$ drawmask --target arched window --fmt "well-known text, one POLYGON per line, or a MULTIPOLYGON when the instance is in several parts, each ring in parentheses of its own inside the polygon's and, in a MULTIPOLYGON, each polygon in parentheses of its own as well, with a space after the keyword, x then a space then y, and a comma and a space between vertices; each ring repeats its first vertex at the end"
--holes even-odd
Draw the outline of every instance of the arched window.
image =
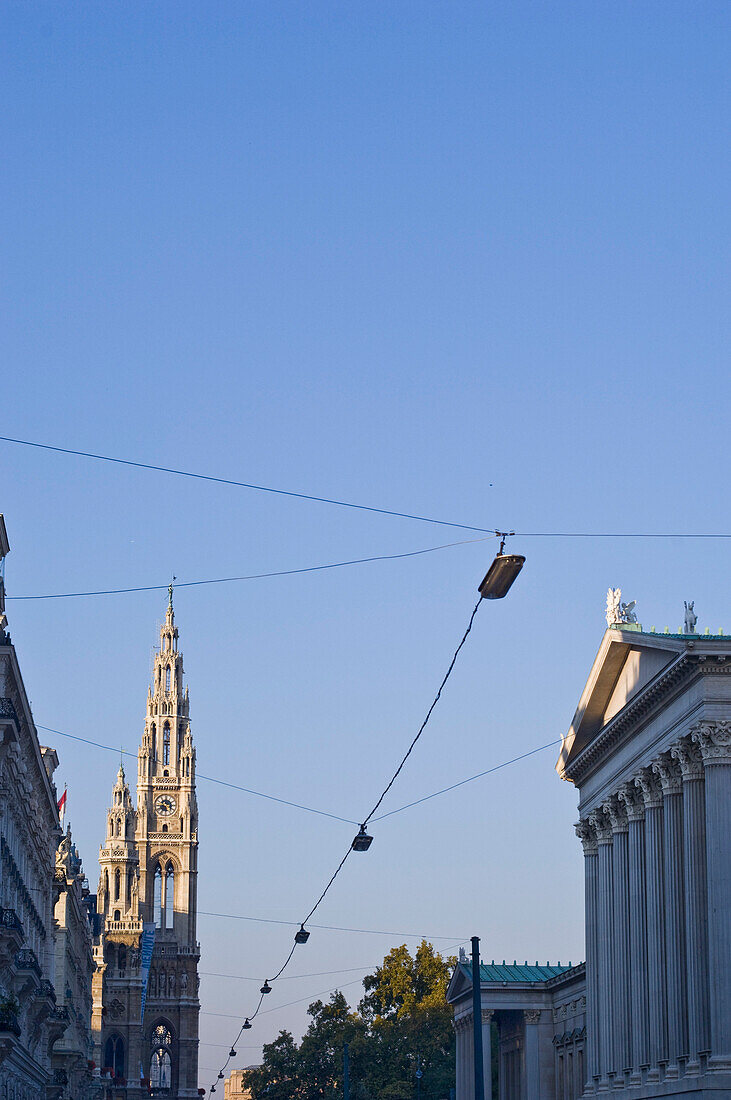
POLYGON ((165 925, 166 929, 172 929, 174 918, 174 870, 172 864, 168 864, 165 877, 165 925))
POLYGON ((120 869, 116 868, 114 875, 114 898, 117 902, 120 898, 120 882, 121 878, 120 869))
POLYGON ((173 1040, 171 1030, 163 1023, 158 1023, 153 1030, 151 1038, 150 1085, 155 1092, 163 1092, 170 1091, 172 1087, 172 1071, 171 1050, 173 1040))
POLYGON ((121 835, 121 823, 120 819, 117 819, 116 826, 116 835, 119 836, 121 835))
POLYGON ((166 692, 169 692, 171 687, 171 669, 168 664, 165 671, 165 688, 166 692))
POLYGON ((124 1045, 123 1039, 118 1035, 111 1035, 106 1041, 104 1048, 104 1068, 108 1068, 112 1069, 114 1077, 119 1078, 125 1078, 125 1068, 124 1045))
POLYGON ((120 973, 122 974, 126 971, 127 959, 127 949, 124 944, 120 944, 118 954, 118 964, 120 973))
POLYGON ((166 721, 163 728, 163 759, 162 761, 163 765, 170 765, 170 723, 166 721))
POLYGON ((155 924, 158 928, 162 928, 162 872, 159 864, 155 867, 154 876, 153 894, 154 916, 154 920, 155 924))

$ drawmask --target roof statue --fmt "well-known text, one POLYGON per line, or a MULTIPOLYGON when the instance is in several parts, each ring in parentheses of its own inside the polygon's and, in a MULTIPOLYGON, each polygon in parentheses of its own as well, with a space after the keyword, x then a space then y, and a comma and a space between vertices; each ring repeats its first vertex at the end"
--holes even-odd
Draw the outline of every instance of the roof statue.
POLYGON ((619 624, 637 624, 637 618, 634 609, 636 605, 636 601, 632 601, 628 603, 621 603, 621 589, 610 587, 607 592, 606 611, 606 619, 608 627, 619 624))
POLYGON ((688 602, 684 600, 685 615, 683 633, 686 634, 694 634, 697 622, 697 617, 694 611, 694 601, 688 602))

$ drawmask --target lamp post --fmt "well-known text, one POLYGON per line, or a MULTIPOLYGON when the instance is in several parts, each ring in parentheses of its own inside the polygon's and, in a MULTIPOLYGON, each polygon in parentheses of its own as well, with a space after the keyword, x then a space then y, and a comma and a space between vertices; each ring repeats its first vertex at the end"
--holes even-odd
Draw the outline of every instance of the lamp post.
POLYGON ((472 951, 472 989, 473 1011, 473 1039, 474 1061, 474 1100, 484 1100, 483 1055, 481 1005, 479 937, 473 935, 471 939, 472 951))

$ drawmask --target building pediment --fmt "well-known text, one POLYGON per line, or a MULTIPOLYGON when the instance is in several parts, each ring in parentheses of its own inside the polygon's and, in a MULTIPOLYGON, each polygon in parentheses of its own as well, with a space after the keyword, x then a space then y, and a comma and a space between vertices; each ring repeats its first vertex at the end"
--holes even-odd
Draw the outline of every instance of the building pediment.
POLYGON ((592 668, 568 733, 564 737, 556 769, 563 778, 567 778, 566 771, 588 745, 600 735, 603 729, 661 678, 687 652, 689 639, 682 636, 646 633, 636 629, 613 627, 607 630, 592 668))

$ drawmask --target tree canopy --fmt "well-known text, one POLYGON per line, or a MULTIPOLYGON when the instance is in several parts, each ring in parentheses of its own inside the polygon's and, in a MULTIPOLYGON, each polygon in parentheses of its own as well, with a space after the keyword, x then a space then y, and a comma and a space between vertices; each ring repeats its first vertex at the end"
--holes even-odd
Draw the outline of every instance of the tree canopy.
POLYGON ((255 1100, 341 1100, 343 1093, 343 1048, 349 1044, 351 1100, 415 1100, 417 1089, 416 1070, 421 1070, 420 1094, 423 1100, 446 1100, 454 1083, 454 1040, 451 1008, 446 1004, 445 993, 455 958, 444 959, 428 942, 422 940, 413 957, 405 945, 393 948, 373 974, 367 975, 363 982, 365 993, 356 1011, 352 1011, 341 991, 334 992, 327 1003, 317 1000, 307 1008, 311 1021, 299 1045, 288 1031, 282 1031, 272 1043, 264 1045, 262 1066, 249 1071, 245 1080, 255 1100))

